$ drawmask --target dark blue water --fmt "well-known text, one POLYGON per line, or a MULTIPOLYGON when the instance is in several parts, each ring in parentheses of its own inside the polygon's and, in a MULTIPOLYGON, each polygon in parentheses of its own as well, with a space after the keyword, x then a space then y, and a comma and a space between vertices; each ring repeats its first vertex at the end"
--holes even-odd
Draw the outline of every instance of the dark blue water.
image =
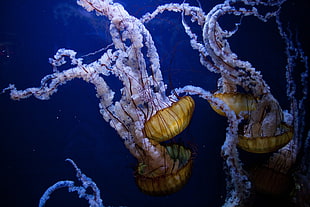
MULTIPOLYGON (((1 165, 0 206, 37 206, 40 197, 49 186, 60 180, 76 180, 74 168, 64 161, 67 157, 73 159, 85 174, 93 179, 101 190, 104 204, 114 206, 221 206, 225 197, 225 177, 222 168, 223 164, 220 155, 220 149, 225 137, 226 120, 214 113, 207 102, 195 97, 196 109, 190 126, 177 139, 195 149, 196 156, 192 176, 187 185, 177 193, 163 197, 152 197, 141 193, 135 184, 133 173, 136 161, 125 147, 115 131, 104 121, 99 112, 98 102, 93 86, 80 80, 74 80, 59 88, 49 101, 41 101, 32 97, 21 101, 11 101, 7 94, 0 95, 0 135, 1 139, 0 152, 1 165)), ((72 48, 81 56, 104 47, 110 43, 107 19, 88 12, 76 4, 74 0, 63 1, 59 0, 23 0, 0 1, 0 88, 4 88, 14 82, 17 88, 38 87, 42 77, 53 72, 47 60, 54 55, 58 48, 72 48)), ((180 14, 164 13, 146 25, 152 34, 161 59, 161 68, 168 87, 168 93, 174 88, 190 84, 203 87, 207 90, 215 91, 218 76, 209 72, 200 65, 198 53, 192 50, 182 27, 180 14)), ((232 49, 243 59, 247 59, 262 72, 273 93, 284 109, 289 107, 285 92, 285 66, 284 45, 273 22, 263 23, 253 18, 245 18, 238 34, 230 40, 232 49)), ((293 22, 293 29, 298 28, 301 41, 308 55, 309 38, 309 27, 303 24, 305 15, 309 15, 309 7, 293 1, 286 4, 284 18, 293 22)), ((159 5, 170 2, 166 0, 119 0, 132 15, 139 17, 159 5)), ((87 201, 78 198, 75 193, 69 193, 65 190, 60 190, 53 194, 46 206, 88 206, 87 201)), ((201 1, 202 8, 207 12, 220 1, 201 1)), ((196 1, 189 1, 193 5, 198 5, 196 1)), ((229 20, 225 20, 228 26, 232 26, 229 20)), ((90 57, 89 62, 93 61, 90 57)))

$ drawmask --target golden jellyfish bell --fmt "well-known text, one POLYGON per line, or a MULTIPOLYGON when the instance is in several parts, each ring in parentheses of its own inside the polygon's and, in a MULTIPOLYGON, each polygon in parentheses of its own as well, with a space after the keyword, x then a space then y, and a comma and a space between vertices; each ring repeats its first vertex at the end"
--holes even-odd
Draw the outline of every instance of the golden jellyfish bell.
POLYGON ((253 153, 267 153, 275 151, 283 147, 284 146, 292 139, 293 135, 293 128, 285 124, 281 124, 280 127, 281 129, 281 133, 277 135, 273 136, 252 137, 242 136, 244 135, 239 135, 238 147, 239 147, 244 150, 253 153))
POLYGON ((194 100, 190 96, 186 96, 181 98, 181 99, 174 103, 169 107, 160 110, 147 121, 144 126, 144 130, 147 137, 156 141, 160 142, 168 140, 174 137, 183 131, 188 125, 191 119, 195 106, 194 100))
MULTIPOLYGON (((214 93, 213 96, 220 99, 232 110, 238 115, 242 111, 248 112, 256 109, 256 106, 257 102, 254 96, 250 95, 251 94, 235 93, 214 93)), ((215 105, 211 104, 210 104, 213 110, 219 114, 223 116, 226 116, 224 112, 220 109, 218 109, 215 105)))
POLYGON ((166 148, 167 152, 171 159, 173 159, 175 164, 174 168, 177 168, 171 172, 167 172, 163 174, 157 174, 156 170, 149 172, 144 171, 145 166, 140 163, 136 172, 135 176, 137 185, 141 191, 149 195, 158 196, 162 196, 171 194, 179 190, 186 184, 188 180, 191 175, 192 165, 192 154, 190 150, 181 145, 175 144, 167 145, 166 148))
POLYGON ((253 184, 255 190, 260 193, 265 194, 277 196, 278 195, 288 195, 292 187, 293 183, 292 178, 290 174, 286 174, 264 166, 260 166, 254 168, 249 171, 251 181, 253 184))

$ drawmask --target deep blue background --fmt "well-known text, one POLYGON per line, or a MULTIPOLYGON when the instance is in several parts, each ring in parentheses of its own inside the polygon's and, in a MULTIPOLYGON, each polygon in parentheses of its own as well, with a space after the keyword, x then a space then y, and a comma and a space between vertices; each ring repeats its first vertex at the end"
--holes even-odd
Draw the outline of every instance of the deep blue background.
MULTIPOLYGON (((99 112, 98 103, 93 86, 80 80, 74 80, 59 88, 58 92, 49 101, 42 101, 32 98, 20 101, 11 101, 7 94, 0 95, 0 135, 1 139, 0 152, 1 165, 0 206, 36 206, 45 189, 59 180, 71 179, 75 180, 75 172, 71 166, 63 160, 69 157, 73 159, 85 174, 92 178, 101 190, 104 205, 121 206, 221 206, 225 197, 225 181, 220 154, 220 148, 225 138, 226 119, 213 112, 208 103, 196 97, 196 109, 190 127, 176 139, 195 148, 196 157, 194 161, 193 175, 186 186, 180 191, 172 195, 163 197, 153 197, 145 195, 139 191, 134 182, 133 169, 136 165, 136 161, 125 147, 115 131, 103 120, 99 112)), ((104 47, 111 42, 107 29, 109 24, 104 17, 98 17, 93 13, 89 13, 77 5, 75 0, 32 0, 1 0, 0 9, 0 88, 5 88, 10 83, 15 83, 17 88, 22 89, 29 87, 38 86, 42 77, 53 72, 48 62, 48 58, 53 56, 58 48, 71 48, 78 52, 78 56, 84 55, 104 47)), ((170 89, 188 84, 197 85, 211 91, 216 90, 217 75, 209 72, 200 65, 197 52, 192 50, 180 22, 180 15, 166 12, 146 25, 152 34, 160 55, 162 71, 170 93, 170 89)), ((263 23, 251 17, 245 18, 237 35, 230 40, 232 49, 243 59, 249 60, 255 67, 261 70, 275 97, 279 99, 283 108, 287 108, 288 104, 285 92, 285 82, 284 69, 285 65, 284 46, 273 21, 263 23)), ((309 27, 303 23, 310 8, 297 1, 286 2, 283 18, 292 22, 291 26, 299 31, 299 37, 308 55, 309 38, 309 27)), ((119 0, 132 15, 139 17, 148 11, 153 11, 156 6, 170 2, 166 0, 119 0)), ((52 198, 47 202, 47 206, 88 206, 87 202, 63 189, 53 194, 52 198)), ((202 6, 206 12, 221 1, 201 1, 202 6)), ((197 1, 188 1, 193 5, 197 5, 197 1)))

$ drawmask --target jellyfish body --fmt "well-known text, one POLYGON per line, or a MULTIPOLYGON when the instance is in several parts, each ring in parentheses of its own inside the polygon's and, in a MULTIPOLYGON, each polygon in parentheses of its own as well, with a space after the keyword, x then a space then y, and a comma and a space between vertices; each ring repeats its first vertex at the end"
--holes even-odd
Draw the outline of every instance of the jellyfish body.
POLYGON ((249 171, 250 177, 251 180, 256 191, 263 194, 278 196, 281 195, 288 195, 292 187, 293 183, 293 182, 292 178, 290 174, 283 173, 275 170, 266 166, 259 166, 254 168, 249 171))
POLYGON ((281 131, 282 132, 277 135, 273 136, 250 137, 248 137, 243 135, 239 135, 238 147, 246 151, 254 153, 267 153, 275 151, 283 147, 284 146, 292 139, 293 135, 293 129, 287 125, 286 124, 282 124, 280 125, 281 131))
MULTIPOLYGON (((252 136, 252 134, 245 135, 239 132, 238 141, 238 147, 246 151, 253 153, 267 153, 275 151, 286 145, 293 137, 293 128, 284 123, 282 123, 277 127, 279 132, 270 136, 252 136)), ((254 111, 259 109, 260 105, 259 102, 262 100, 256 99, 252 94, 234 93, 214 93, 213 96, 223 101, 230 109, 236 113, 236 115, 242 116, 246 123, 249 125, 250 120, 254 115, 254 111)), ((211 104, 214 111, 223 116, 226 116, 222 110, 211 104)), ((279 108, 279 114, 281 111, 279 108)), ((241 126, 242 129, 245 126, 241 126)), ((250 131, 255 129, 251 129, 250 131)), ((263 129, 260 130, 263 131, 263 129)))
MULTIPOLYGON (((237 93, 214 93, 213 96, 220 99, 232 110, 238 115, 243 111, 245 114, 249 114, 249 112, 256 109, 256 105, 257 101, 256 101, 255 97, 249 94, 237 93)), ((226 116, 224 112, 220 109, 219 109, 215 106, 211 104, 212 109, 220 115, 225 116, 226 116)))
MULTIPOLYGON (((188 149, 181 145, 176 144, 164 145, 166 153, 166 159, 172 160, 172 164, 153 169, 149 167, 147 161, 144 163, 139 163, 135 175, 137 185, 141 191, 147 194, 157 196, 167 195, 175 192, 181 189, 187 182, 191 174, 192 164, 192 153, 190 149, 188 149), (162 168, 166 169, 163 172, 162 168)), ((154 143, 161 144, 159 143, 171 139, 180 133, 189 125, 195 106, 194 100, 189 96, 185 96, 173 104, 169 107, 157 111, 144 125, 145 136, 153 140, 154 143)))
POLYGON ((297 155, 297 149, 295 145, 295 140, 291 140, 285 147, 283 147, 276 152, 271 155, 264 163, 257 164, 249 169, 249 175, 253 185, 255 191, 263 194, 275 196, 287 196, 292 195, 293 191, 294 182, 296 171, 295 173, 293 169, 296 163, 297 155))
POLYGON ((174 103, 169 107, 160 110, 147 121, 144 126, 144 130, 147 137, 156 141, 160 142, 168 140, 174 137, 183 131, 188 125, 191 119, 195 106, 194 100, 190 96, 186 96, 181 98, 181 99, 174 103))
POLYGON ((141 191, 147 194, 155 196, 162 196, 171 194, 179 190, 186 184, 188 180, 191 175, 192 165, 192 153, 190 149, 188 149, 181 145, 175 144, 165 146, 168 156, 174 161, 174 165, 172 169, 163 174, 161 173, 157 173, 156 169, 149 171, 145 171, 144 169, 146 166, 140 163, 135 174, 136 181, 137 185, 141 191))

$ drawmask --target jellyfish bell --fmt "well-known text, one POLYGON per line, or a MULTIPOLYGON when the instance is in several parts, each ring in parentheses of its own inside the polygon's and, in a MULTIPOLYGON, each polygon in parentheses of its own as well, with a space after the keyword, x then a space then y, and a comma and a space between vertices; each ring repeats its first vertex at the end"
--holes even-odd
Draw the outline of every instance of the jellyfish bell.
POLYGON ((293 145, 296 144, 295 140, 292 140, 284 147, 280 149, 276 152, 270 155, 270 156, 267 160, 260 164, 257 164, 253 167, 248 170, 249 176, 253 185, 255 192, 265 195, 276 197, 284 197, 292 196, 292 192, 294 185, 294 174, 296 174, 296 169, 294 169, 294 165, 296 167, 297 152, 297 148, 293 145))
POLYGON ((289 143, 293 136, 293 128, 283 123, 280 125, 281 131, 280 133, 273 136, 272 136, 250 137, 242 135, 239 134, 238 138, 238 147, 248 152, 257 153, 266 153, 273 152, 283 147, 287 144, 289 143))
POLYGON ((261 96, 257 103, 255 110, 251 111, 248 118, 244 123, 239 124, 238 139, 238 144, 239 148, 249 152, 256 153, 267 153, 276 151, 281 148, 288 144, 290 140, 292 140, 294 132, 291 121, 290 120, 292 115, 285 111, 283 112, 277 100, 269 93, 261 96))
POLYGON ((182 188, 186 184, 189 179, 191 175, 192 165, 192 154, 191 150, 187 148, 182 145, 176 144, 169 144, 164 147, 168 155, 173 161, 173 167, 168 172, 168 169, 165 173, 159 172, 155 169, 151 170, 147 170, 147 165, 143 163, 139 163, 135 175, 137 185, 141 191, 149 195, 156 196, 162 196, 171 194, 176 192, 182 188))
MULTIPOLYGON (((235 92, 233 93, 214 93, 213 96, 220 99, 221 100, 226 104, 227 104, 230 109, 236 113, 236 115, 241 115, 241 111, 246 113, 242 113, 242 114, 246 119, 247 114, 251 111, 256 109, 256 103, 257 103, 256 99, 253 95, 249 94, 239 93, 235 92)), ((213 110, 219 114, 219 115, 226 116, 224 112, 220 109, 218 109, 215 105, 211 104, 210 104, 213 110)))
POLYGON ((181 98, 177 102, 173 103, 170 107, 165 108, 158 111, 144 124, 144 130, 147 137, 156 141, 160 142, 168 140, 174 137, 180 133, 189 125, 195 106, 194 100, 190 96, 186 96, 181 98))
POLYGON ((275 170, 266 166, 257 166, 249 171, 250 179, 252 181, 254 188, 255 191, 262 194, 275 196, 288 195, 293 185, 292 175, 284 173, 275 170))

